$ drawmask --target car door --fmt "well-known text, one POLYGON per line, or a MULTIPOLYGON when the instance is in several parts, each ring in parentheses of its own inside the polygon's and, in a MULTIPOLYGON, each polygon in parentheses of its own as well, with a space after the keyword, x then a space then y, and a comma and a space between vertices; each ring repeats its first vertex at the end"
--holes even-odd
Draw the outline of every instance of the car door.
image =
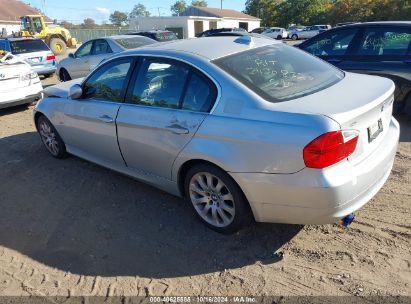
POLYGON ((66 143, 69 150, 75 154, 100 164, 110 167, 124 165, 118 145, 115 121, 118 111, 123 100, 126 88, 134 63, 134 59, 130 57, 123 58, 110 61, 104 64, 97 69, 86 79, 82 85, 83 94, 81 98, 75 100, 67 99, 61 118, 63 122, 60 132, 66 143))
POLYGON ((358 38, 358 28, 353 27, 349 28, 344 28, 327 31, 299 45, 300 48, 333 64, 340 68, 344 69, 349 64, 352 59, 350 56, 350 51, 353 47, 354 43, 358 38))
POLYGON ((107 41, 104 39, 99 39, 95 40, 93 45, 91 57, 90 55, 89 60, 89 71, 91 71, 99 65, 102 61, 110 56, 113 52, 107 41))
POLYGON ((125 161, 128 167, 140 175, 149 175, 156 178, 171 180, 172 165, 178 154, 191 139, 209 112, 216 98, 217 92, 215 85, 205 76, 195 69, 181 62, 174 60, 147 57, 141 59, 139 72, 135 74, 131 81, 125 102, 120 108, 117 118, 118 141, 125 161))
POLYGON ((411 27, 391 26, 371 26, 364 28, 362 35, 354 49, 352 49, 350 58, 351 60, 341 65, 341 68, 354 72, 376 75, 386 77, 391 79, 396 83, 395 99, 400 102, 408 95, 411 90, 411 27))
POLYGON ((89 64, 90 59, 92 52, 93 44, 94 40, 91 40, 81 45, 79 49, 74 53, 74 57, 70 63, 66 66, 70 75, 72 79, 78 78, 86 76, 89 72, 90 71, 89 64))

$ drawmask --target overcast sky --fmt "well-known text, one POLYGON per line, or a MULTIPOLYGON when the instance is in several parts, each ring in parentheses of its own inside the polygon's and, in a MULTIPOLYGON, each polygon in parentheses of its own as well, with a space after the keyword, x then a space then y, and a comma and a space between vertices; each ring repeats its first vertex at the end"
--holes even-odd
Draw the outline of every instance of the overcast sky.
MULTIPOLYGON (((134 5, 138 3, 144 4, 151 14, 158 16, 159 12, 163 16, 171 15, 170 7, 176 0, 139 0, 135 1, 125 0, 70 0, 66 1, 56 0, 23 0, 31 5, 45 11, 46 15, 53 19, 58 19, 58 21, 66 20, 75 23, 81 23, 86 17, 93 18, 96 22, 100 23, 104 21, 109 22, 109 16, 113 11, 117 10, 126 12, 130 12, 134 5)), ((245 0, 223 0, 223 8, 232 9, 243 11, 245 0)), ((220 0, 207 0, 208 6, 211 7, 220 7, 220 0)), ((191 0, 186 0, 187 4, 191 3, 191 0)))

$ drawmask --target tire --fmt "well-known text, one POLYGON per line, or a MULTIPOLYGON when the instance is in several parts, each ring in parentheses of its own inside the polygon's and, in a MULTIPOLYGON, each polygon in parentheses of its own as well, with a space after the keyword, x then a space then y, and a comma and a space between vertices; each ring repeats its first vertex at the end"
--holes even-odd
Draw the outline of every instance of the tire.
POLYGON ((60 159, 64 158, 67 154, 65 145, 63 141, 57 131, 52 124, 46 117, 42 115, 38 119, 36 124, 38 132, 43 143, 49 153, 54 157, 60 159))
POLYGON ((62 68, 59 73, 59 77, 61 82, 71 81, 70 80, 72 79, 70 75, 69 74, 66 69, 62 68))
POLYGON ((241 189, 231 177, 227 173, 220 169, 209 164, 199 164, 189 169, 185 177, 184 184, 185 196, 194 210, 199 219, 206 225, 213 230, 225 234, 229 234, 234 233, 241 229, 245 224, 251 220, 251 211, 248 203, 241 189))
POLYGON ((278 35, 277 38, 277 40, 282 40, 282 36, 280 35, 278 35))
POLYGON ((410 120, 411 118, 411 94, 409 94, 409 95, 405 102, 404 106, 403 111, 407 116, 410 120))
POLYGON ((291 37, 292 40, 298 40, 298 36, 295 34, 294 33, 291 37))
POLYGON ((52 38, 50 41, 50 48, 55 55, 64 55, 67 49, 67 46, 63 39, 57 38, 52 38))

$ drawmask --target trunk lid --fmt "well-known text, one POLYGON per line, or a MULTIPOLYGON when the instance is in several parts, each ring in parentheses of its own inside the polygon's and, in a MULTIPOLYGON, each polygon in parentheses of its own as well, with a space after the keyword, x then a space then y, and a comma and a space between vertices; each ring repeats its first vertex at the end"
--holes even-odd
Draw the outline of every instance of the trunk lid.
POLYGON ((395 87, 394 83, 388 79, 380 77, 350 73, 346 73, 345 78, 336 84, 326 89, 304 97, 278 104, 280 108, 288 111, 299 112, 303 112, 323 115, 337 122, 340 126, 342 130, 355 130, 359 132, 359 137, 357 147, 354 153, 348 158, 354 162, 358 162, 372 153, 381 142, 386 133, 392 117, 392 110, 394 98, 393 94, 395 87))

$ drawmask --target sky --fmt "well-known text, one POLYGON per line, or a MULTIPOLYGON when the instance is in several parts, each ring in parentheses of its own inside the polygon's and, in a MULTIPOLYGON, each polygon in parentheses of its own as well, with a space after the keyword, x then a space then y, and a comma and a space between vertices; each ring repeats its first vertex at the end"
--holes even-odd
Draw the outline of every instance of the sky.
MULTIPOLYGON (((48 16, 52 19, 56 19, 59 21, 65 20, 74 23, 80 23, 86 18, 92 18, 98 23, 109 22, 109 15, 116 10, 127 12, 131 11, 135 4, 140 3, 144 4, 151 14, 156 16, 160 13, 161 16, 171 15, 170 7, 176 0, 138 0, 134 1, 128 0, 70 0, 66 1, 56 0, 23 0, 27 3, 42 10, 48 16)), ((223 0, 223 8, 239 10, 240 11, 244 10, 244 4, 246 0, 223 0)), ((220 7, 220 0, 206 0, 209 7, 220 7)), ((186 0, 187 4, 191 3, 191 0, 186 0)))

